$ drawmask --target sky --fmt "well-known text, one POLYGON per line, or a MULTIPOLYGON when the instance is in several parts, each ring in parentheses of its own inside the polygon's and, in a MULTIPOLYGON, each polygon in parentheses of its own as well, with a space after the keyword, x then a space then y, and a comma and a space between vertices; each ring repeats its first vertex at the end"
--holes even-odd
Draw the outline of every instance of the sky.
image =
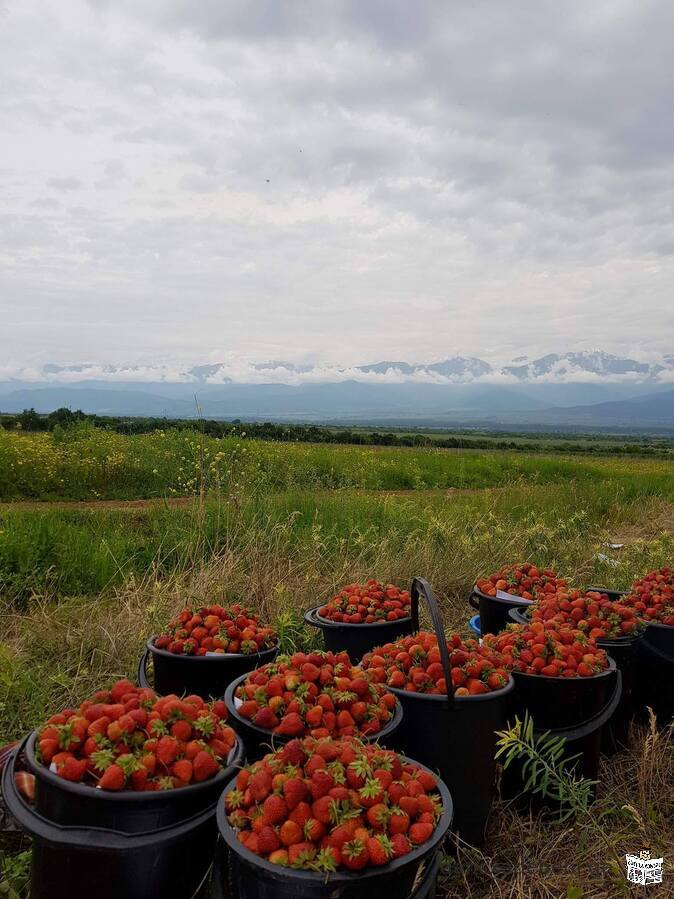
POLYGON ((503 364, 516 356, 598 348, 647 360, 671 351, 674 289, 674 5, 666 0, 449 3, 401 0, 62 0, 58 3, 0 0, 0 366, 7 372, 47 363, 184 364, 237 358, 352 365, 386 359, 435 360, 461 353, 503 364))

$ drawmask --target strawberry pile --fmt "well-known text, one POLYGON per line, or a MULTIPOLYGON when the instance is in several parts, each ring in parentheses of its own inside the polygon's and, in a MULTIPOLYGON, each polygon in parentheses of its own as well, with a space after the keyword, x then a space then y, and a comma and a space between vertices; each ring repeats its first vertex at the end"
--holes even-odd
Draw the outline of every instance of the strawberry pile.
POLYGON ((225 795, 225 806, 229 823, 235 829, 239 842, 253 853, 275 864, 320 872, 343 870, 358 871, 370 866, 382 866, 424 844, 432 837, 442 812, 442 806, 435 778, 431 773, 407 761, 392 751, 348 737, 336 740, 294 739, 277 752, 240 771, 234 788, 225 795))
POLYGON ((261 626, 259 616, 238 604, 225 607, 218 604, 198 608, 196 611, 186 608, 170 621, 166 631, 154 638, 155 647, 177 654, 202 656, 210 653, 219 654, 252 654, 275 646, 277 642, 277 634, 273 628, 261 626))
POLYGON ((396 620, 410 617, 411 612, 410 605, 411 601, 409 592, 391 584, 385 585, 374 579, 369 579, 366 584, 349 584, 318 610, 319 617, 334 621, 355 624, 369 624, 396 620))
POLYGON ((226 723, 227 712, 224 702, 219 700, 209 705, 196 695, 180 699, 174 695, 159 697, 150 689, 137 687, 127 680, 120 680, 109 690, 100 691, 80 704, 79 709, 68 709, 52 716, 38 732, 36 745, 37 759, 61 778, 106 790, 157 791, 177 788, 211 779, 220 771, 236 741, 235 733, 226 723))
POLYGON ((623 602, 633 608, 638 616, 646 621, 658 622, 670 626, 674 626, 674 571, 667 566, 658 570, 651 572, 635 582, 629 595, 624 598, 623 602))
POLYGON ((374 682, 369 673, 352 665, 347 653, 317 651, 307 654, 298 652, 290 656, 284 656, 251 672, 243 683, 236 688, 237 713, 259 727, 286 737, 298 737, 310 734, 316 737, 356 735, 371 736, 377 734, 391 718, 396 702, 395 696, 380 684, 374 682))
POLYGON ((611 601, 606 595, 596 591, 589 591, 582 593, 577 590, 544 597, 531 606, 529 613, 532 620, 539 620, 559 626, 570 626, 583 632, 591 639, 612 639, 624 637, 637 631, 642 626, 634 609, 621 602, 611 601))
POLYGON ((528 600, 533 600, 549 594, 553 595, 562 590, 566 589, 567 581, 559 577, 553 569, 540 569, 531 563, 505 566, 495 573, 487 577, 481 577, 476 581, 476 585, 481 592, 489 596, 496 596, 498 590, 528 600))
MULTIPOLYGON (((376 683, 384 683, 389 687, 417 693, 447 694, 447 686, 441 662, 437 636, 433 633, 421 631, 412 636, 408 636, 374 649, 363 657, 361 664, 364 669, 370 672, 376 683)), ((500 689, 508 683, 509 675, 503 666, 501 656, 492 649, 472 639, 464 641, 456 633, 447 641, 454 695, 475 695, 500 689)))
POLYGON ((511 625, 496 635, 486 635, 482 644, 501 654, 504 667, 509 670, 552 677, 590 677, 608 668, 608 658, 605 651, 597 647, 595 642, 582 631, 567 625, 558 626, 542 621, 533 621, 526 625, 511 625))

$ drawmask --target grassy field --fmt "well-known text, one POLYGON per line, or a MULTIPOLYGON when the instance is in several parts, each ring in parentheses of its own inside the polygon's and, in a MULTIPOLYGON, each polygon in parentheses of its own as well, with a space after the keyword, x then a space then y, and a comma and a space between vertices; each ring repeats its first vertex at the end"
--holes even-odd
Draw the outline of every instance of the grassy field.
POLYGON ((372 490, 478 489, 518 484, 556 484, 568 482, 619 486, 632 495, 674 495, 670 461, 665 459, 566 456, 562 454, 534 455, 496 451, 368 447, 269 442, 238 437, 211 438, 194 431, 166 430, 131 437, 81 424, 67 430, 28 434, 0 430, 0 502, 23 499, 116 500, 187 495, 211 491, 221 494, 352 488, 372 490))
MULTIPOLYGON (((663 460, 550 456, 464 451, 386 449, 265 443, 257 441, 204 439, 193 433, 167 433, 125 437, 85 428, 61 435, 0 435, 0 497, 13 501, 0 506, 0 741, 16 738, 39 723, 50 709, 79 699, 117 675, 132 675, 146 636, 187 600, 238 595, 270 617, 286 611, 288 645, 313 639, 300 627, 301 611, 347 581, 374 575, 402 583, 421 573, 437 588, 447 627, 467 633, 467 595, 476 576, 509 561, 526 559, 554 565, 581 586, 594 581, 625 587, 639 574, 674 558, 674 484, 669 463, 663 460), (620 552, 605 548, 607 540, 626 543, 620 552), (61 502, 31 504, 29 498, 57 499, 61 502), (152 497, 150 502, 122 502, 152 497)), ((620 854, 637 851, 645 841, 671 861, 674 857, 674 754, 663 733, 635 727, 631 749, 603 764, 599 805, 587 818, 562 824, 521 818, 504 803, 496 804, 484 852, 459 845, 443 871, 441 896, 604 897, 631 895, 620 872, 620 854)))

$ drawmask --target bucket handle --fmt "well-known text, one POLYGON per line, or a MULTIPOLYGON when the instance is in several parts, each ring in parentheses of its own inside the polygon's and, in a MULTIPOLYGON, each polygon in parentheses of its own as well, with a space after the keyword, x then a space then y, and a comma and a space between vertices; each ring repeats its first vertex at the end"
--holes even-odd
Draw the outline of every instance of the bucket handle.
POLYGON ((568 742, 576 741, 593 733, 608 722, 616 710, 620 700, 622 692, 622 675, 620 670, 616 668, 616 682, 614 690, 610 700, 599 712, 579 725, 572 728, 556 729, 554 731, 555 736, 561 737, 568 742))
POLYGON ((145 647, 138 664, 137 673, 137 682, 141 688, 152 688, 148 680, 146 672, 149 655, 149 651, 147 647, 145 647))
MULTIPOLYGON (((177 824, 173 824, 155 831, 129 834, 115 830, 57 824, 44 817, 31 807, 19 793, 14 778, 14 771, 16 761, 25 748, 30 737, 30 733, 13 750, 2 769, 1 782, 2 796, 11 814, 25 831, 50 843, 54 843, 54 830, 56 829, 65 842, 71 840, 93 849, 107 849, 115 851, 123 851, 131 846, 135 849, 156 848, 158 842, 162 842, 162 834, 169 843, 177 824)), ((212 806, 192 817, 178 822, 181 827, 188 825, 196 827, 208 821, 215 814, 212 806)))
POLYGON ((471 592, 469 595, 468 600, 469 603, 474 610, 479 611, 479 599, 475 593, 471 592))
POLYGON ((444 674, 447 688, 447 698, 451 708, 454 704, 454 689, 451 674, 451 668, 444 627, 436 598, 430 585, 426 579, 417 576, 413 578, 410 590, 412 603, 412 615, 416 631, 419 626, 419 596, 423 597, 430 616, 437 639, 444 674))

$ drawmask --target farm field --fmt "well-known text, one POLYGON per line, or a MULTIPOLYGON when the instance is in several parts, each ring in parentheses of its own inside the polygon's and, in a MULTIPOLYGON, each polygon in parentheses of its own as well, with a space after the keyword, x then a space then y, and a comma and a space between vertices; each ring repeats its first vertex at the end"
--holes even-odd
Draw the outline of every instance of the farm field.
MULTIPOLYGON (((448 628, 467 634, 467 597, 475 578, 512 561, 527 559, 555 567, 579 585, 598 583, 625 588, 639 575, 674 559, 674 479, 668 459, 574 456, 491 451, 358 447, 264 442, 243 437, 207 438, 197 432, 168 431, 132 437, 79 426, 54 434, 0 434, 0 743, 17 738, 40 723, 52 709, 78 700, 118 676, 132 676, 145 639, 187 601, 238 596, 269 619, 282 616, 285 647, 307 646, 316 638, 301 627, 301 612, 347 582, 374 576, 405 585, 418 573, 434 584, 448 628), (606 543, 624 543, 621 550, 608 549, 606 543)), ((674 753, 666 735, 644 724, 634 727, 630 750, 602 763, 600 799, 590 816, 560 823, 522 818, 504 802, 494 808, 487 843, 480 852, 463 844, 445 859, 439 896, 494 896, 605 897, 631 894, 623 878, 624 854, 649 844, 666 858, 665 881, 674 858, 674 753)))

